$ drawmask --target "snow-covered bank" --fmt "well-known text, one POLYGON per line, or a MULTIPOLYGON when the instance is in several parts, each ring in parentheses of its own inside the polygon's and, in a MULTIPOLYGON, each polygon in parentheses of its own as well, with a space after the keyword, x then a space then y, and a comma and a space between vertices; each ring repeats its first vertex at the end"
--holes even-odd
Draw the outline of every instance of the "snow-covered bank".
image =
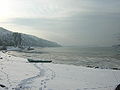
POLYGON ((11 56, 6 53, 4 53, 0 52, 0 84, 7 86, 3 88, 1 87, 0 86, 0 90, 115 90, 115 88, 120 82, 120 70, 99 69, 96 69, 84 67, 70 65, 54 64, 44 64, 36 63, 38 64, 32 63, 32 64, 27 62, 27 59, 11 56))

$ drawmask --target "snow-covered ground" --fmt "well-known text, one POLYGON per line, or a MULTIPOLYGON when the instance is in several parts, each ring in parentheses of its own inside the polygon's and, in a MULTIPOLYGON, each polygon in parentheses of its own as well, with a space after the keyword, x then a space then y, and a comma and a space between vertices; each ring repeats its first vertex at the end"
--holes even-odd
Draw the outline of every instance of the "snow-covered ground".
POLYGON ((78 66, 68 65, 56 64, 48 63, 50 64, 32 63, 28 63, 27 59, 23 58, 16 57, 9 55, 6 53, 0 52, 0 86, 3 85, 6 87, 0 87, 0 90, 115 90, 115 88, 120 82, 120 70, 101 69, 96 69, 78 66))

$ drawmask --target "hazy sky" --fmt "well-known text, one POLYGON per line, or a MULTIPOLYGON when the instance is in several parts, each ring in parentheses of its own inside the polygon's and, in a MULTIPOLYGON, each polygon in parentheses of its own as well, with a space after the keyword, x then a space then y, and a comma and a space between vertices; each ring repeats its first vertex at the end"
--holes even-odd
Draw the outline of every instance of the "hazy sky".
POLYGON ((53 41, 55 41, 63 45, 84 45, 105 46, 109 46, 115 44, 117 41, 116 36, 120 31, 120 0, 0 0, 0 26, 10 30, 29 34, 35 35, 42 38, 53 41))

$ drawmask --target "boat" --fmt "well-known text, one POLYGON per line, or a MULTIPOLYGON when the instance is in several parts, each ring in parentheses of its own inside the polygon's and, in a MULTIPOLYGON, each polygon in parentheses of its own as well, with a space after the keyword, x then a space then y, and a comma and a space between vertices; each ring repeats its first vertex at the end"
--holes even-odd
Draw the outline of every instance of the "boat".
POLYGON ((30 63, 51 63, 53 61, 51 60, 39 60, 27 59, 30 63))

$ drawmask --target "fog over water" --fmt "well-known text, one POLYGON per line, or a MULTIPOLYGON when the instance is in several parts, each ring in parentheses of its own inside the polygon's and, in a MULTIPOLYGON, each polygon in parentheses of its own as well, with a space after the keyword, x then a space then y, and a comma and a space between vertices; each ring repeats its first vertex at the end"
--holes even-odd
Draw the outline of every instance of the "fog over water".
POLYGON ((116 38, 118 33, 120 33, 120 1, 118 0, 58 0, 8 0, 0 0, 0 23, 1 27, 3 27, 12 31, 15 31, 30 34, 46 39, 53 41, 55 41, 61 44, 66 46, 70 45, 83 46, 111 46, 118 43, 117 39, 116 38))

